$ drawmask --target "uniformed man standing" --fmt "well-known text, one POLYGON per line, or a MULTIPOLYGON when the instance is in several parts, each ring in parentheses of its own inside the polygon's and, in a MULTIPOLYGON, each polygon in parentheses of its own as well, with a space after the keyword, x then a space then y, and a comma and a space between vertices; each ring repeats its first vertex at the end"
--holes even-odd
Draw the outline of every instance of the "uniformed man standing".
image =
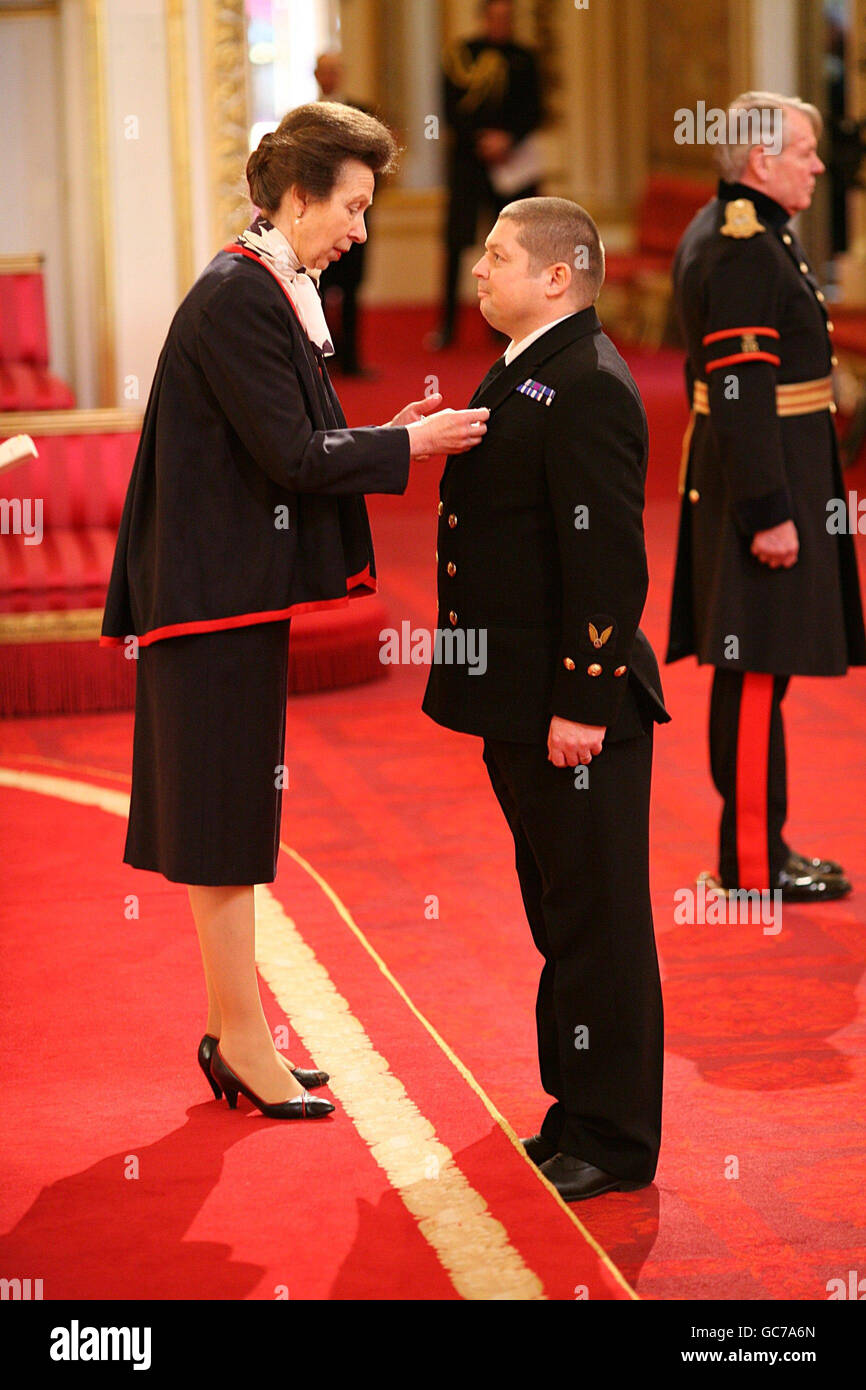
MULTIPOLYGON (((319 292, 326 303, 331 289, 338 290, 340 299, 340 321, 335 343, 337 364, 342 375, 370 379, 378 376, 378 372, 361 364, 359 352, 359 298, 365 270, 367 242, 354 244, 338 261, 333 262, 323 270, 319 278, 319 292)), ((375 114, 359 102, 351 100, 344 94, 344 66, 341 56, 334 52, 324 52, 317 58, 315 77, 319 87, 321 100, 349 105, 368 114, 375 114)), ((366 220, 369 241, 371 219, 369 213, 366 220)))
POLYGON ((512 340, 473 396, 473 405, 489 407, 486 435, 468 465, 457 455, 448 459, 440 487, 438 558, 439 632, 444 634, 432 667, 422 708, 439 724, 482 737, 489 777, 513 836, 521 891, 533 940, 544 958, 536 1009, 541 1081, 552 1100, 539 1133, 524 1141, 528 1153, 568 1202, 653 1180, 660 1142, 663 1047, 661 995, 649 890, 648 820, 654 722, 666 721, 656 659, 638 625, 648 587, 642 515, 648 432, 641 398, 625 363, 602 330, 594 305, 604 277, 603 251, 593 220, 576 204, 561 198, 530 198, 504 207, 474 269, 483 318, 512 340), (485 668, 456 660, 462 648, 444 639, 462 633, 464 651, 477 650, 486 635, 485 668))
POLYGON ((782 836, 787 810, 785 747, 781 703, 791 675, 832 676, 866 663, 866 643, 853 539, 829 523, 834 500, 844 496, 834 425, 832 326, 823 294, 788 219, 809 207, 817 176, 825 169, 816 151, 822 120, 814 106, 773 93, 748 93, 736 98, 728 114, 728 143, 720 147, 721 180, 717 196, 694 217, 677 249, 673 273, 677 307, 688 353, 686 376, 692 415, 684 449, 681 489, 683 498, 667 661, 691 655, 715 667, 710 710, 710 751, 713 780, 723 800, 716 881, 723 889, 781 890, 783 901, 836 899, 851 890, 840 864, 792 852, 782 836))
POLYGON ((541 110, 537 61, 532 51, 513 41, 513 0, 483 0, 484 34, 473 39, 456 41, 446 49, 443 68, 443 98, 450 140, 447 158, 448 200, 443 304, 439 329, 427 341, 434 350, 450 345, 455 335, 459 270, 463 251, 476 241, 479 213, 485 206, 493 218, 507 202, 535 194, 540 171, 532 166, 532 154, 523 142, 540 123, 541 110), (517 161, 518 187, 513 181, 508 194, 496 190, 497 173, 510 161, 517 161), (530 164, 523 163, 528 152, 530 164))

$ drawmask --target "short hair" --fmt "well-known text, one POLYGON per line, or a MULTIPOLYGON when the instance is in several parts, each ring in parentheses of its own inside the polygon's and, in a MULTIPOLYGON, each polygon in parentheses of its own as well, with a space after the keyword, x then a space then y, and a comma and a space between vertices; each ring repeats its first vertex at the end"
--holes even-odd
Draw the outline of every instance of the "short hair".
POLYGON ((763 91, 748 91, 734 98, 727 110, 727 128, 729 139, 717 147, 716 158, 722 178, 729 182, 738 181, 746 169, 751 149, 764 142, 758 133, 763 129, 764 112, 782 111, 783 147, 788 143, 786 113, 793 110, 801 112, 810 122, 817 139, 821 137, 824 121, 818 109, 798 97, 763 91), (746 140, 735 139, 745 130, 746 140), (747 113, 744 121, 739 113, 747 113))
POLYGON ((565 262, 575 270, 574 284, 588 292, 590 304, 596 301, 604 281, 605 271, 604 248, 596 225, 587 211, 577 203, 561 197, 530 197, 511 202, 500 211, 500 217, 514 220, 517 224, 516 235, 518 242, 528 252, 530 271, 534 276, 553 263, 565 262), (579 251, 584 251, 585 264, 578 264, 579 251))
POLYGON ((392 172, 397 163, 398 145, 391 131, 374 116, 342 103, 321 101, 304 104, 290 111, 282 118, 276 130, 265 134, 247 160, 246 176, 251 202, 268 215, 277 212, 286 189, 297 183, 316 202, 330 197, 346 160, 355 159, 367 165, 375 175, 392 172))

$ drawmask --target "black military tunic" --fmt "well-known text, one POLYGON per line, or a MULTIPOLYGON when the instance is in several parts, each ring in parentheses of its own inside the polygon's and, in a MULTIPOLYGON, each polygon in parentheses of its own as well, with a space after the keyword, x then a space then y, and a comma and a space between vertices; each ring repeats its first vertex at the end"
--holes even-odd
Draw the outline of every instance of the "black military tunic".
POLYGON ((828 503, 845 496, 834 428, 832 327, 824 295, 781 206, 750 186, 721 182, 717 195, 692 220, 677 249, 673 270, 676 304, 687 348, 686 383, 692 417, 681 472, 682 506, 667 658, 670 663, 690 654, 716 667, 709 717, 712 776, 724 803, 719 836, 719 878, 725 887, 765 889, 776 886, 790 852, 781 834, 788 807, 781 703, 791 675, 838 675, 866 661, 866 644, 853 538, 828 529, 828 503), (770 568, 750 552, 753 536, 789 520, 794 521, 799 539, 799 558, 791 568, 770 568))
POLYGON ((536 194, 535 179, 509 194, 499 194, 491 183, 488 167, 476 149, 477 134, 486 128, 507 131, 516 146, 539 125, 541 118, 540 86, 535 56, 530 50, 512 42, 495 43, 485 38, 455 41, 444 54, 443 101, 450 134, 446 176, 449 193, 446 228, 446 259, 442 330, 450 338, 455 322, 457 281, 462 250, 475 243, 480 209, 486 206, 494 216, 511 200, 536 194))
POLYGON ((648 585, 642 518, 647 447, 646 415, 628 368, 602 329, 593 307, 557 322, 512 359, 495 363, 470 403, 491 409, 486 436, 470 453, 449 457, 440 487, 438 551, 439 631, 464 635, 465 655, 485 653, 485 669, 460 659, 461 647, 445 643, 431 669, 422 709, 440 725, 483 737, 483 755, 492 786, 514 838, 517 869, 529 927, 544 961, 536 1008, 541 1084, 553 1099, 541 1131, 558 1149, 624 1179, 648 1183, 654 1175, 660 1142, 662 1071, 662 1005, 649 890, 648 847, 649 797, 654 723, 668 720, 653 650, 638 626, 648 585), (551 716, 607 728, 603 749, 587 769, 557 768, 548 760, 547 740, 551 716), (486 647, 468 641, 469 632, 485 634, 486 647))
POLYGON ((799 405, 806 413, 779 414, 777 410, 798 407, 796 390, 778 406, 775 388, 829 379, 833 355, 828 309, 818 283, 779 203, 746 186, 722 183, 718 195, 696 215, 679 243, 673 271, 677 308, 687 347, 686 382, 691 406, 695 388, 708 400, 709 413, 695 415, 685 479, 667 661, 695 654, 700 662, 727 669, 788 675, 839 675, 850 665, 866 663, 866 642, 852 536, 828 532, 828 500, 844 497, 830 391, 823 397, 815 384, 804 388, 799 405), (796 565, 772 570, 749 552, 753 534, 789 519, 795 521, 801 545, 796 565))

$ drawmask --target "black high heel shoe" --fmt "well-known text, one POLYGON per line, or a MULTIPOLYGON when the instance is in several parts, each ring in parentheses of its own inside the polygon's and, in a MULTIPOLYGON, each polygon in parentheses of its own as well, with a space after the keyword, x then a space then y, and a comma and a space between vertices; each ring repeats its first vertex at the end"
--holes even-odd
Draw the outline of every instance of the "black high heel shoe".
POLYGON ((211 1035, 205 1034, 199 1044, 197 1057, 199 1064, 218 1101, 222 1095, 222 1089, 216 1082, 211 1073, 211 1061, 213 1052, 217 1044, 218 1040, 211 1035))
MULTIPOLYGON (((198 1051, 198 1062, 203 1072, 214 1092, 216 1100, 222 1097, 222 1089, 213 1079, 210 1068, 212 1056, 219 1040, 212 1035, 205 1034, 201 1040, 198 1051)), ((291 1073, 305 1090, 313 1090, 326 1084, 330 1078, 327 1072, 320 1070, 297 1068, 291 1068, 291 1073)))
POLYGON ((262 1114, 269 1118, 282 1119, 296 1119, 321 1117, 334 1111, 334 1105, 323 1098, 312 1097, 304 1090, 301 1095, 279 1103, 267 1103, 257 1096, 225 1062, 217 1046, 211 1058, 211 1074, 216 1082, 221 1085, 230 1108, 236 1109, 238 1093, 244 1094, 262 1114))

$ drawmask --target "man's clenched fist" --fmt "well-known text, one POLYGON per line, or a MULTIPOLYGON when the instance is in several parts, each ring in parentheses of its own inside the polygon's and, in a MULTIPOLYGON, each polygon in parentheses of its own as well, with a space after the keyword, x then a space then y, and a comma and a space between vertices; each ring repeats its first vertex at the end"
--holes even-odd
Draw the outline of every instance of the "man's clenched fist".
POLYGON ((590 726, 566 720, 554 715, 551 720, 548 737, 548 759, 557 767, 571 767, 590 764, 592 757, 601 753, 607 726, 590 726))

